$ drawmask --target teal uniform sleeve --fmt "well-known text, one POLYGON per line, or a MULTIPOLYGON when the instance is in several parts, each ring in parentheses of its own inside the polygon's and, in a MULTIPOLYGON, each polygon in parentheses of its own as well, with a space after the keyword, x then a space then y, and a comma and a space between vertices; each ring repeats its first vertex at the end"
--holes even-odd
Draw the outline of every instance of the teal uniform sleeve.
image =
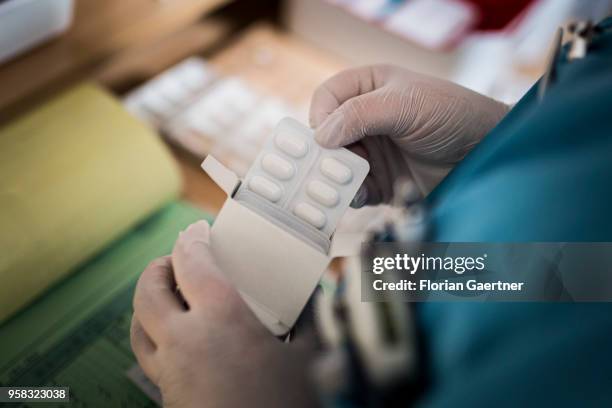
MULTIPOLYGON (((612 19, 599 24, 603 32, 597 35, 586 58, 569 63, 563 58, 558 64, 559 76, 541 103, 537 100, 535 86, 507 116, 466 158, 429 197, 432 225, 430 240, 444 242, 611 242, 612 236, 612 19)), ((423 347, 422 362, 428 383, 419 405, 425 407, 612 406, 612 303, 553 304, 535 303, 424 303, 417 305, 416 312, 423 347)))

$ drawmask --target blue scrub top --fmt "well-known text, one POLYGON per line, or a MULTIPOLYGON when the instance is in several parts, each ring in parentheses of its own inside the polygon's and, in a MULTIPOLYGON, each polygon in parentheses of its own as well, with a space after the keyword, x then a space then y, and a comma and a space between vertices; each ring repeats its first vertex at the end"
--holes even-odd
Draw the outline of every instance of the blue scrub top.
MULTIPOLYGON (((563 56, 558 63, 558 79, 540 104, 534 87, 503 120, 466 158, 429 197, 432 219, 432 240, 443 242, 543 242, 612 241, 612 18, 600 24, 603 32, 594 39, 587 57, 570 63, 563 56)), ((425 303, 416 305, 417 320, 422 337, 422 366, 428 383, 419 405, 429 407, 604 406, 612 407, 612 303, 553 304, 473 303, 425 303)))

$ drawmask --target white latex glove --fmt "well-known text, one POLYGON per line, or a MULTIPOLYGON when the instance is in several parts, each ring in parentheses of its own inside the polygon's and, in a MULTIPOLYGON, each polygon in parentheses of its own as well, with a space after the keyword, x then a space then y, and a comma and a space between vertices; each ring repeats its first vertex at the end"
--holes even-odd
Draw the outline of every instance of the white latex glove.
POLYGON ((371 171, 355 198, 352 205, 356 207, 390 201, 393 194, 393 184, 400 176, 413 180, 422 196, 427 195, 468 152, 494 127, 509 110, 507 105, 450 82, 420 74, 398 67, 386 65, 374 65, 342 71, 323 83, 313 94, 310 111, 310 124, 315 130, 315 138, 323 146, 331 148, 346 146, 370 161, 371 171))
POLYGON ((142 368, 149 378, 160 387, 165 407, 212 407, 263 406, 267 407, 312 406, 314 393, 308 387, 306 361, 309 351, 304 344, 285 344, 276 339, 257 319, 225 276, 219 271, 209 250, 209 230, 207 222, 202 221, 192 225, 179 236, 172 255, 158 259, 150 264, 139 279, 134 299, 134 315, 132 320, 131 339, 132 348, 142 368), (175 290, 178 283, 183 299, 175 290))

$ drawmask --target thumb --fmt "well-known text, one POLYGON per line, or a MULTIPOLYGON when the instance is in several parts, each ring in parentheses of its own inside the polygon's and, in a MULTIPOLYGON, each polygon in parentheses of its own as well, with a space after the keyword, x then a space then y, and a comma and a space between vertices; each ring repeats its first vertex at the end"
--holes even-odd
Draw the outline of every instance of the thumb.
POLYGON ((227 279, 218 268, 210 249, 210 230, 207 221, 200 221, 193 224, 180 234, 175 244, 172 254, 172 263, 176 282, 189 305, 198 304, 224 292, 224 287, 231 287, 227 279))
POLYGON ((385 96, 386 90, 382 87, 381 89, 349 99, 341 105, 316 128, 314 135, 316 141, 322 146, 328 148, 336 148, 348 145, 358 141, 368 135, 388 135, 392 132, 397 119, 398 112, 391 103, 387 103, 391 100, 385 96))

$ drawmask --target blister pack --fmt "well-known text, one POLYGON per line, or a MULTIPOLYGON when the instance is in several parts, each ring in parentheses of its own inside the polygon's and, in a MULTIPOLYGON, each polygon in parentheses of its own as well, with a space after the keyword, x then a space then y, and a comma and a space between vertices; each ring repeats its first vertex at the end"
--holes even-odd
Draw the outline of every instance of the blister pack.
POLYGON ((249 170, 234 199, 281 227, 290 229, 293 233, 324 252, 328 252, 330 239, 340 218, 346 211, 370 169, 366 160, 346 149, 325 149, 315 142, 312 130, 291 118, 284 118, 277 126, 266 142, 262 150, 249 170))
POLYGON ((324 149, 315 142, 312 130, 292 119, 286 118, 278 124, 242 181, 230 170, 209 154, 202 164, 203 170, 229 195, 211 227, 211 249, 218 266, 232 281, 245 301, 264 325, 275 335, 284 335, 292 328, 315 289, 330 261, 335 257, 357 255, 363 237, 335 233, 336 226, 368 173, 369 165, 367 161, 346 149, 324 149))

